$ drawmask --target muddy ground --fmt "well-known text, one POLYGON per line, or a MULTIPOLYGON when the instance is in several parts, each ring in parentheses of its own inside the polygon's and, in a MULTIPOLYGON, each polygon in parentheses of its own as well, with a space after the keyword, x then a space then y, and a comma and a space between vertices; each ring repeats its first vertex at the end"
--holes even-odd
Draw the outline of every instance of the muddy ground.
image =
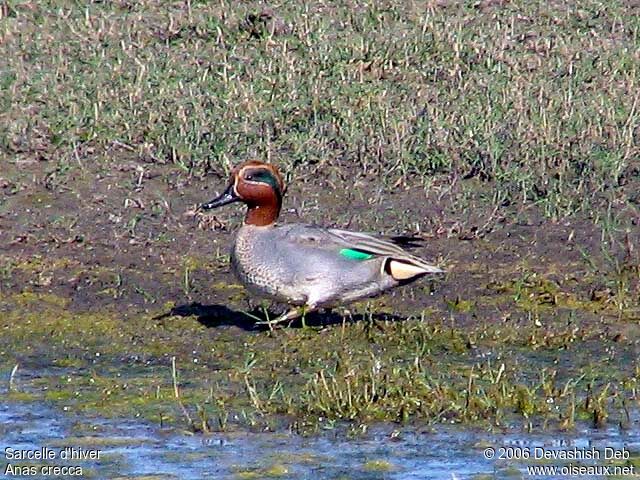
MULTIPOLYGON (((289 426, 306 417, 370 419, 425 417, 430 422, 450 415, 455 421, 478 420, 484 410, 524 413, 525 419, 541 411, 534 403, 545 400, 538 373, 548 371, 553 383, 578 386, 573 398, 588 398, 591 390, 601 389, 608 402, 635 398, 638 346, 637 228, 606 232, 587 216, 554 222, 541 216, 534 205, 517 208, 482 204, 482 185, 473 184, 474 197, 452 182, 433 186, 428 192, 409 182, 390 191, 379 186, 375 175, 365 176, 354 167, 303 169, 293 172, 281 222, 305 221, 377 232, 418 235, 425 243, 415 252, 447 269, 445 278, 423 280, 371 301, 310 317, 305 329, 298 323, 275 333, 253 326, 256 316, 264 318, 260 300, 250 297, 230 273, 227 251, 244 209, 233 205, 210 216, 193 215, 193 206, 218 194, 227 182, 223 171, 202 178, 190 177, 170 167, 159 168, 128 159, 107 172, 79 169, 61 179, 43 174, 47 163, 31 162, 4 171, 1 213, 3 335, 0 354, 5 369, 19 363, 25 384, 21 389, 40 399, 59 400, 107 414, 135 415, 141 413, 128 396, 120 402, 104 403, 112 394, 107 386, 96 387, 85 402, 79 392, 93 389, 82 377, 99 375, 109 385, 122 375, 133 383, 145 376, 133 398, 144 397, 152 404, 162 402, 155 389, 167 389, 163 404, 143 413, 155 421, 163 417, 189 423, 171 392, 171 357, 175 357, 189 379, 185 391, 202 391, 187 409, 213 403, 219 420, 206 419, 204 429, 224 426, 229 415, 237 421, 245 403, 261 413, 289 414, 289 426), (406 362, 424 363, 424 373, 446 379, 459 367, 459 384, 450 379, 461 405, 422 411, 420 406, 407 407, 390 400, 378 409, 371 401, 353 409, 339 403, 339 389, 313 393, 319 373, 329 367, 339 380, 339 367, 331 357, 332 341, 345 348, 346 362, 359 362, 363 355, 392 369, 406 362), (475 368, 494 379, 510 369, 513 383, 500 401, 505 406, 485 405, 469 415, 455 410, 469 408, 464 389, 475 368), (302 388, 310 397, 297 406, 293 396, 278 404, 274 391, 302 388), (38 371, 50 376, 51 369, 80 383, 70 392, 56 380, 38 380, 38 371), (430 343, 417 350, 413 344, 419 335, 428 335, 430 343), (531 400, 519 399, 520 389, 529 384, 531 400), (260 371, 254 383, 248 373, 254 367, 260 371)), ((638 219, 624 211, 616 213, 617 221, 636 226, 638 219)), ((592 406, 586 405, 583 417, 598 420, 592 406)), ((568 422, 565 412, 554 418, 558 425, 568 422)), ((273 315, 281 309, 277 304, 268 306, 273 315)), ((427 393, 413 392, 415 399, 427 393)))
MULTIPOLYGON (((67 300, 72 310, 116 309, 124 314, 161 313, 168 302, 177 306, 193 302, 244 310, 250 300, 230 272, 227 255, 235 232, 244 215, 244 208, 236 205, 215 211, 212 215, 194 214, 195 206, 217 195, 226 186, 227 178, 223 169, 204 178, 191 178, 173 168, 151 166, 128 160, 104 172, 79 169, 61 180, 47 171, 46 162, 33 161, 10 166, 3 174, 0 240, 3 258, 3 293, 8 294, 28 292, 58 296, 67 300)), ((483 186, 466 179, 480 201, 445 183, 426 190, 416 181, 404 182, 391 191, 379 183, 375 174, 366 176, 354 165, 344 168, 310 169, 294 172, 279 222, 302 222, 381 233, 411 235, 424 240, 415 252, 448 270, 445 279, 424 280, 386 295, 386 303, 402 316, 416 315, 426 308, 445 311, 455 299, 474 302, 495 289, 495 285, 510 284, 528 277, 553 283, 554 287, 583 301, 597 300, 607 304, 619 302, 625 312, 628 298, 616 298, 613 271, 636 266, 639 218, 631 207, 611 212, 617 225, 607 229, 596 224, 599 212, 555 221, 543 217, 534 205, 512 207, 487 205, 483 198, 483 186)), ((469 316, 461 316, 460 321, 471 321, 469 316)), ((506 312, 494 311, 499 318, 506 312)))

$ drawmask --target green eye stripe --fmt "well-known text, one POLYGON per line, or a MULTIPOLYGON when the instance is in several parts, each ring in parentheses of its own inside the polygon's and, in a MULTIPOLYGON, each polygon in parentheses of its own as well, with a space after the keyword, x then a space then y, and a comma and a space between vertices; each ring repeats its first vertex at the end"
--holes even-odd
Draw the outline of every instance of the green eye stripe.
POLYGON ((262 169, 247 172, 244 177, 250 181, 258 182, 267 184, 274 188, 281 195, 280 185, 277 179, 273 175, 270 171, 262 169))

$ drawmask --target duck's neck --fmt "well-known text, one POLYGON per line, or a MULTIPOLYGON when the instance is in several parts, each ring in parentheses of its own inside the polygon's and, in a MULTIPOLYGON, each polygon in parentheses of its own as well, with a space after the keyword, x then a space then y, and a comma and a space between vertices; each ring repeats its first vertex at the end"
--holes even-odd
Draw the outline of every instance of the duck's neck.
POLYGON ((244 225, 263 226, 269 226, 275 224, 280 211, 280 205, 277 203, 267 203, 269 204, 249 205, 244 221, 244 225))

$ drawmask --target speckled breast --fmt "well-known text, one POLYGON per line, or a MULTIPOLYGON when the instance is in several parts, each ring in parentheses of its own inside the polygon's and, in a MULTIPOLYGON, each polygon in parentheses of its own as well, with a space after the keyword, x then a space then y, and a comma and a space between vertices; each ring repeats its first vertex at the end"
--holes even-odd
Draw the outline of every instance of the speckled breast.
POLYGON ((269 258, 269 240, 263 232, 256 231, 252 228, 243 227, 238 231, 231 255, 231 262, 234 272, 240 281, 253 293, 283 301, 289 300, 282 293, 282 287, 279 283, 279 265, 273 258, 269 258))

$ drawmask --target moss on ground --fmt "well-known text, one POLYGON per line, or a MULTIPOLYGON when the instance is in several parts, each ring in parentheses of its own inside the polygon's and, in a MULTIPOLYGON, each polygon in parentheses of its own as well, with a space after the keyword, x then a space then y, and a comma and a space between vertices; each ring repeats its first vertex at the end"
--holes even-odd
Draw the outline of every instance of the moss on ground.
MULTIPOLYGON (((12 382, 12 397, 50 401, 66 409, 112 416, 140 416, 157 423, 179 425, 196 430, 225 430, 239 427, 279 429, 287 426, 303 433, 339 425, 343 421, 366 423, 375 421, 453 423, 499 427, 520 424, 532 428, 574 428, 576 421, 587 420, 599 425, 622 421, 634 404, 639 372, 635 359, 634 324, 624 336, 615 334, 605 305, 597 310, 605 315, 600 321, 578 322, 581 312, 575 305, 591 308, 591 302, 575 303, 572 308, 540 309, 532 321, 530 304, 513 297, 513 286, 498 289, 508 293, 509 306, 522 315, 464 325, 455 320, 456 309, 400 320, 386 318, 368 313, 336 323, 322 324, 322 317, 306 328, 289 328, 273 331, 246 330, 231 326, 205 326, 194 316, 169 316, 160 319, 137 314, 124 321, 119 312, 71 312, 63 300, 35 294, 3 297, 2 306, 19 305, 5 314, 1 322, 0 361, 6 371, 16 364, 20 365, 12 382), (35 378, 20 372, 40 372, 35 378)), ((524 297, 543 295, 546 303, 549 285, 541 281, 524 297)))

